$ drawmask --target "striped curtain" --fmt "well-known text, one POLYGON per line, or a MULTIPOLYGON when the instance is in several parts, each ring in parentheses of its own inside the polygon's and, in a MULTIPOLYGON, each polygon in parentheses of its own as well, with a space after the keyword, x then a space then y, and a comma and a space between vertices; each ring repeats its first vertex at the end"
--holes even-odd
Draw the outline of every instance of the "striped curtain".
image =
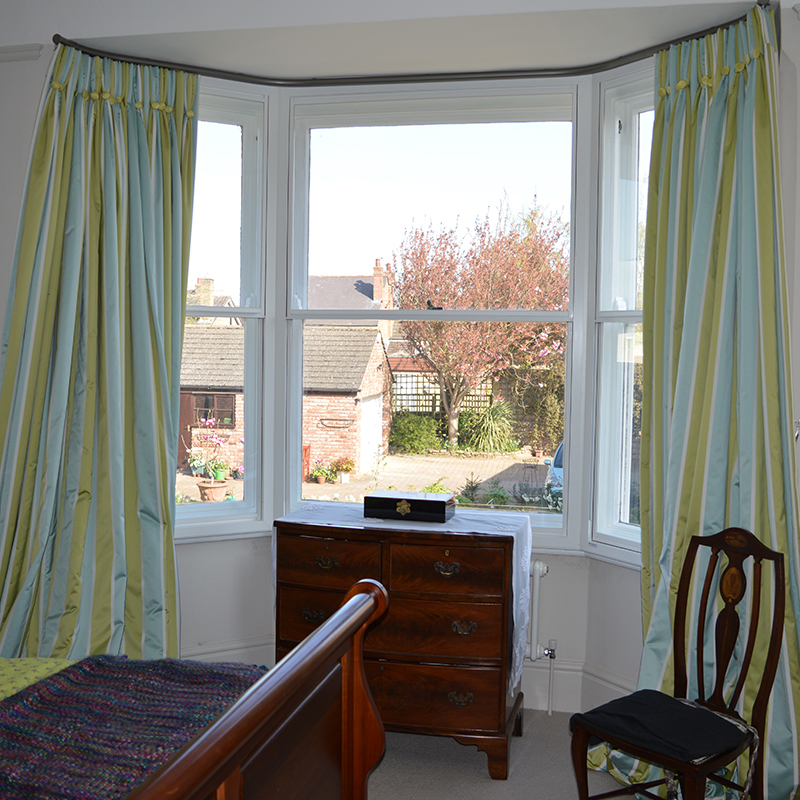
MULTIPOLYGON (((733 524, 750 530, 769 547, 784 552, 791 588, 787 603, 784 644, 762 751, 768 799, 792 798, 798 784, 797 725, 800 694, 800 661, 795 620, 798 615, 798 522, 793 434, 788 320, 777 140, 777 47, 773 13, 756 6, 744 21, 707 36, 670 47, 656 58, 656 113, 650 174, 645 263, 645 373, 642 462, 642 585, 645 643, 639 686, 672 691, 672 619, 679 572, 690 536, 711 534, 733 524)), ((745 690, 741 711, 747 718, 755 691, 759 664, 753 663, 754 678, 745 690)), ((618 760, 617 769, 630 772, 634 766, 618 760)))
POLYGON ((0 395, 0 481, 0 656, 82 657, 91 653, 127 654, 133 657, 159 657, 178 653, 177 586, 173 539, 180 361, 193 191, 198 99, 197 76, 97 58, 62 45, 56 52, 38 114, 3 335, 0 395))

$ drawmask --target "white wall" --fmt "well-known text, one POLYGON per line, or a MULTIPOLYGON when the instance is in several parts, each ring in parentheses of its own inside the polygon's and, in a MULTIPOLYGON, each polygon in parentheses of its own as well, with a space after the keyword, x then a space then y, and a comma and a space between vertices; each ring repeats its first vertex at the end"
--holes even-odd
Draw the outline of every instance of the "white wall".
POLYGON ((0 117, 0 323, 4 318, 9 288, 20 209, 27 172, 28 156, 38 105, 49 64, 50 47, 35 60, 0 62, 0 98, 5 110, 0 117))
POLYGON ((234 661, 272 665, 274 661, 274 621, 271 541, 266 537, 177 545, 177 556, 181 610, 181 657, 203 660, 234 661))

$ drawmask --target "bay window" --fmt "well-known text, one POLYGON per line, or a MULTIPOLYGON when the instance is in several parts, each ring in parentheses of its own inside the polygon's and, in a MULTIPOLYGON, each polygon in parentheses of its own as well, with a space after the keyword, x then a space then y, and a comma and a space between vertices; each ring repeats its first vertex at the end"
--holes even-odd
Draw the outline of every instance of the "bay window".
POLYGON ((201 99, 196 206, 182 385, 217 414, 217 398, 232 397, 233 414, 213 416, 242 434, 244 491, 230 503, 187 503, 179 509, 179 525, 189 537, 230 523, 238 532, 269 530, 273 518, 308 500, 360 502, 363 492, 378 488, 453 492, 468 507, 516 509, 530 514, 538 545, 577 550, 588 543, 636 547, 638 532, 638 394, 641 377, 641 177, 649 139, 652 69, 640 67, 623 76, 315 89, 247 87, 206 80, 201 99), (186 344, 201 333, 227 343, 216 366, 206 359, 206 386, 193 377, 186 344), (418 458, 475 460, 470 477, 403 471, 418 458), (225 366, 223 355, 240 362, 238 371, 225 366))

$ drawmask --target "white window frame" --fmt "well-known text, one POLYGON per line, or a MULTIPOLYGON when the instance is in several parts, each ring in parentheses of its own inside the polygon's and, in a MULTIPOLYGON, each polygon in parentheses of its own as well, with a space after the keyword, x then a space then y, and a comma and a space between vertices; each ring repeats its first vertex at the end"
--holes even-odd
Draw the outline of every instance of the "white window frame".
MULTIPOLYGON (((593 76, 534 80, 482 81, 373 87, 301 88, 258 87, 204 78, 201 90, 201 118, 206 119, 211 108, 224 115, 236 100, 260 104, 263 122, 258 156, 245 174, 253 180, 252 206, 247 205, 253 247, 248 258, 256 283, 245 305, 230 312, 255 321, 252 346, 248 353, 246 381, 260 393, 254 402, 245 402, 248 467, 245 474, 252 482, 252 507, 236 510, 231 502, 193 514, 179 508, 176 539, 186 542, 263 534, 271 530, 273 518, 301 505, 302 379, 302 326, 305 319, 353 318, 352 311, 305 310, 308 176, 302 142, 307 130, 324 115, 328 125, 354 124, 353 112, 399 114, 405 123, 429 122, 434 110, 442 121, 474 121, 478 111, 484 121, 492 112, 497 120, 529 119, 532 93, 572 94, 573 150, 570 299, 569 312, 539 312, 535 319, 566 323, 570 342, 566 362, 567 396, 565 400, 565 500, 562 528, 549 530, 534 526, 534 545, 539 553, 583 552, 620 563, 637 563, 638 542, 597 530, 596 478, 599 329, 603 323, 628 321, 638 312, 600 309, 598 298, 602 285, 598 263, 603 239, 599 232, 600 186, 607 168, 600 150, 604 89, 638 76, 652 75, 652 61, 593 76)), ((360 312, 364 319, 406 319, 425 316, 425 312, 360 312)), ((482 311, 481 319, 531 319, 525 312, 482 311)), ((441 319, 463 320, 465 314, 445 309, 441 319)), ((249 236, 243 229, 243 261, 249 236)))
POLYGON ((262 91, 248 92, 238 83, 207 79, 201 85, 198 120, 240 125, 242 129, 242 212, 240 298, 232 298, 242 304, 229 307, 211 307, 203 305, 187 305, 186 315, 202 317, 235 317, 243 320, 244 327, 244 500, 220 503, 182 504, 176 507, 175 541, 182 543, 213 540, 233 535, 262 535, 267 528, 264 521, 265 509, 271 507, 271 492, 265 476, 273 471, 266 468, 262 456, 272 439, 272 433, 263 425, 265 397, 264 387, 274 368, 271 360, 265 354, 265 331, 267 324, 265 296, 265 224, 264 187, 267 183, 268 94, 262 91))
MULTIPOLYGON (((589 189, 589 173, 578 178, 578 170, 587 166, 578 154, 580 104, 590 105, 591 78, 563 79, 476 82, 420 87, 399 86, 376 89, 353 88, 340 90, 336 95, 296 91, 290 102, 292 180, 290 190, 293 223, 289 231, 289 256, 292 287, 287 315, 293 341, 301 339, 303 321, 317 319, 429 319, 428 311, 371 311, 306 309, 308 218, 308 145, 311 128, 389 124, 418 124, 524 121, 568 119, 573 122, 573 205, 571 230, 570 309, 562 312, 522 311, 472 311, 444 310, 437 313, 437 319, 455 321, 468 319, 561 322, 569 328, 566 362, 565 437, 572 438, 576 424, 572 410, 576 390, 571 379, 575 332, 586 336, 586 319, 576 322, 577 309, 587 309, 588 288, 584 277, 575 279, 576 252, 587 252, 588 225, 575 225, 577 191, 589 189)), ((558 514, 531 514, 535 546, 542 552, 580 549, 581 529, 569 521, 580 516, 573 514, 570 496, 579 504, 581 476, 567 478, 568 464, 564 474, 571 487, 558 526, 550 524, 558 514)), ((288 405, 290 435, 302 428, 302 359, 289 358, 288 405)), ((288 453, 289 475, 285 496, 286 508, 301 506, 300 447, 294 445, 288 453)), ((580 345, 581 354, 588 351, 580 345)))
POLYGON ((628 499, 631 486, 628 458, 631 449, 630 432, 633 397, 632 367, 635 342, 630 333, 623 334, 624 327, 642 324, 642 310, 636 307, 637 223, 639 154, 639 114, 653 108, 653 64, 649 62, 613 71, 598 83, 598 95, 600 130, 597 287, 595 321, 596 404, 594 425, 593 492, 592 514, 586 545, 588 551, 637 564, 641 547, 641 529, 639 525, 619 521, 619 510, 628 499), (604 364, 615 363, 613 380, 604 364))

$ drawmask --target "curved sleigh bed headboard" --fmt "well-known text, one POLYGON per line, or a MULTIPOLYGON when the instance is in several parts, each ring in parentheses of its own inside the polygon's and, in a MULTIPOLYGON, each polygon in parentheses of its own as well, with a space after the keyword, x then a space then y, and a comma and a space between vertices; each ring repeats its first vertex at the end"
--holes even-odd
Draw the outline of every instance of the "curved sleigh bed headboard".
POLYGON ((367 800, 367 778, 384 753, 385 732, 366 680, 363 665, 363 642, 367 627, 384 613, 389 602, 385 588, 375 580, 363 580, 353 586, 338 611, 238 699, 227 711, 128 796, 128 800, 247 800, 251 798, 277 798, 289 800, 367 800))

